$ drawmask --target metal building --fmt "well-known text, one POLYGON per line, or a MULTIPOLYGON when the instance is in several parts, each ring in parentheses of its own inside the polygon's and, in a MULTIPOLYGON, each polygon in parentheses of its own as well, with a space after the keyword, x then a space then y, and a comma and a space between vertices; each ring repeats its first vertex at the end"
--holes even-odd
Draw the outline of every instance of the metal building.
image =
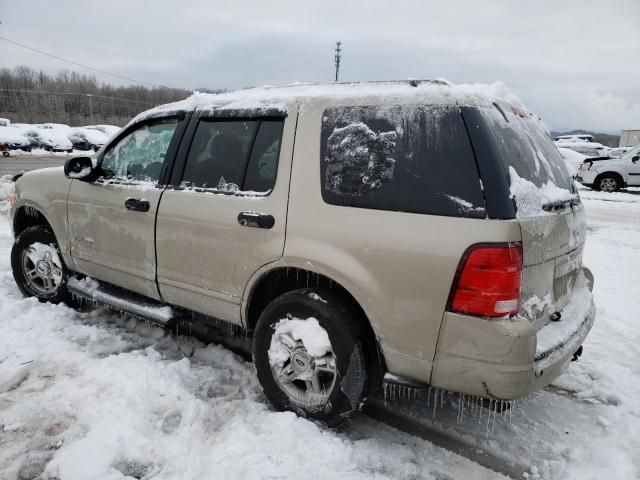
POLYGON ((620 138, 619 147, 636 146, 640 145, 640 129, 635 129, 633 130, 622 130, 620 138))

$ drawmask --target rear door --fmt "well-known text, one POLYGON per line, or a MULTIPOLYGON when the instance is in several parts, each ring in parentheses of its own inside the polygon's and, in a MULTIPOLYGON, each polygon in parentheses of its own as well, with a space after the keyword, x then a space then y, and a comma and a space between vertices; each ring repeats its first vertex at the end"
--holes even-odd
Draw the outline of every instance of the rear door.
POLYGON ((582 256, 586 233, 586 216, 576 188, 560 154, 535 117, 506 104, 488 108, 468 109, 464 115, 477 152, 491 152, 492 163, 499 166, 490 178, 482 171, 490 218, 492 215, 492 206, 498 204, 509 217, 508 209, 518 219, 521 227, 523 250, 523 266, 521 296, 521 314, 529 318, 538 329, 544 326, 554 312, 560 311, 569 301, 582 265, 582 256), (504 198, 499 202, 489 201, 500 196, 504 198), (487 134, 480 141, 483 131, 487 134))
POLYGON ((172 177, 173 186, 164 191, 158 212, 156 238, 158 267, 157 272, 159 289, 165 301, 231 322, 240 324, 240 305, 244 289, 252 275, 262 266, 281 258, 284 247, 291 162, 297 113, 289 110, 288 116, 266 114, 262 112, 227 112, 194 116, 187 133, 189 140, 181 148, 172 177))
POLYGON ((68 197, 68 217, 71 245, 71 255, 79 272, 142 294, 152 298, 159 298, 155 277, 156 271, 154 236, 154 223, 160 197, 164 187, 161 180, 177 149, 186 121, 175 115, 149 120, 132 126, 109 145, 98 160, 102 164, 103 175, 93 183, 76 180, 72 181, 68 197))

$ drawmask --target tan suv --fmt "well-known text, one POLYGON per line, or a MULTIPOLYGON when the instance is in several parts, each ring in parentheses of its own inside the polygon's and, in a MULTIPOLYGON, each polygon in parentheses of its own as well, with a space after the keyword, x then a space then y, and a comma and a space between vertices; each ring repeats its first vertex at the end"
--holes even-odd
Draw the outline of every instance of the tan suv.
POLYGON ((584 209, 560 155, 533 116, 519 107, 470 88, 431 81, 322 85, 251 89, 216 95, 202 94, 140 114, 93 158, 71 158, 63 168, 29 172, 16 180, 11 210, 16 241, 11 256, 16 281, 23 293, 52 303, 81 297, 168 326, 187 319, 190 325, 230 326, 229 333, 251 339, 255 366, 266 395, 275 406, 333 425, 360 410, 370 393, 380 389, 384 382, 429 386, 495 400, 519 398, 552 382, 576 354, 593 323, 592 275, 581 263, 586 230, 584 209))

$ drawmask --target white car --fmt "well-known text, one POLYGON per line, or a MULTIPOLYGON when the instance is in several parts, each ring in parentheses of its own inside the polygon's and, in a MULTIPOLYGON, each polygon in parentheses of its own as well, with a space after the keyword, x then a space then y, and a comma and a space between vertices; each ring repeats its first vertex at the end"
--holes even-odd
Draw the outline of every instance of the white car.
POLYGON ((23 135, 28 138, 32 146, 36 148, 42 148, 48 151, 59 152, 66 152, 71 153, 73 149, 72 143, 61 129, 55 128, 41 128, 35 125, 17 124, 11 126, 17 129, 23 135))
POLYGON ((578 172, 579 168, 583 163, 589 157, 583 154, 567 148, 561 147, 558 149, 565 162, 565 165, 570 174, 574 177, 578 172))
POLYGON ((595 190, 600 190, 606 192, 613 192, 621 188, 629 186, 640 186, 640 147, 636 147, 628 152, 620 158, 592 159, 587 159, 580 167, 578 173, 575 178, 580 183, 595 190))
POLYGON ((567 142, 561 141, 559 142, 555 142, 556 147, 569 149, 590 157, 603 157, 608 155, 609 148, 599 143, 595 142, 567 142))
POLYGON ((594 142, 594 137, 589 134, 578 134, 576 135, 563 135, 555 137, 553 141, 566 143, 571 142, 576 142, 580 143, 587 142, 594 142))
POLYGON ((635 147, 617 147, 619 148, 614 148, 607 152, 609 156, 618 158, 621 157, 628 152, 634 148, 635 147))

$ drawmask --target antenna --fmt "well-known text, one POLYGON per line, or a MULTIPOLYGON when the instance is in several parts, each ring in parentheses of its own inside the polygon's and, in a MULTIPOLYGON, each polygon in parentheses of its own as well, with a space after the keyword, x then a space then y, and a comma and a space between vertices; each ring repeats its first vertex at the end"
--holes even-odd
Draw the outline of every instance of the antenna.
POLYGON ((335 82, 338 82, 339 77, 339 73, 341 58, 341 41, 337 41, 336 44, 335 55, 334 59, 335 67, 335 82))

